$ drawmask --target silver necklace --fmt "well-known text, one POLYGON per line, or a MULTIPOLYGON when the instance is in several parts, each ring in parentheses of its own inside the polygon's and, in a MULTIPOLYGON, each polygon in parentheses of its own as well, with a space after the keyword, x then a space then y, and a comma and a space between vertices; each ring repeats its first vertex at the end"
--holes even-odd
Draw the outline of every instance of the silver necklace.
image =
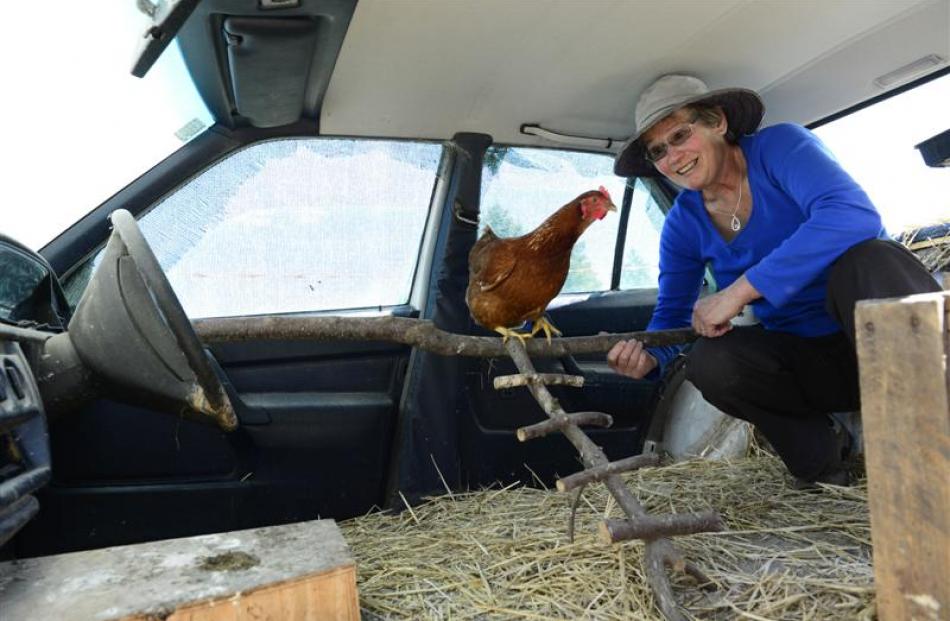
MULTIPOLYGON (((738 232, 741 227, 741 221, 737 216, 737 212, 741 203, 743 186, 743 180, 740 180, 738 198, 734 209, 731 214, 730 227, 733 232, 738 232)), ((724 215, 730 215, 724 212, 710 207, 714 212, 724 215)))

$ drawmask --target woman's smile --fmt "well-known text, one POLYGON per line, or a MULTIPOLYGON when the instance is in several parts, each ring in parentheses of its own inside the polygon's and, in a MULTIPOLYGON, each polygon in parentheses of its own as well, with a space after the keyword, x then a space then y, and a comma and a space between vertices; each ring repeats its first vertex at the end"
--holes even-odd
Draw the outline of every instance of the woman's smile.
POLYGON ((674 171, 677 175, 684 176, 694 169, 698 162, 698 158, 695 158, 688 161, 683 165, 679 168, 674 171))

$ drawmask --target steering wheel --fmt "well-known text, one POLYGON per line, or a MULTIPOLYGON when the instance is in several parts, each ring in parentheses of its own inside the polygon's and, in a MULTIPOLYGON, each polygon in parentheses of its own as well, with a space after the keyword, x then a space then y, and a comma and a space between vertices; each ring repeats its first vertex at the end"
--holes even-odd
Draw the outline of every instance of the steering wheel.
POLYGON ((115 210, 110 217, 114 230, 124 245, 137 271, 141 276, 154 304, 178 345, 190 369, 194 373, 196 385, 186 398, 190 407, 196 411, 211 417, 223 430, 233 430, 237 425, 237 418, 232 405, 219 378, 212 368, 201 343, 152 250, 145 239, 132 215, 127 210, 115 210))

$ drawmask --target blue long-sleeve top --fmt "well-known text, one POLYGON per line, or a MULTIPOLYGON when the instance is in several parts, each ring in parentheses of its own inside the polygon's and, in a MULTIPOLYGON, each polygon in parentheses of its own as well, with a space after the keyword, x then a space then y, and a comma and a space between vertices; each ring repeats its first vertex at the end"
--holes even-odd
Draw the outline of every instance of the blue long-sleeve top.
MULTIPOLYGON (((798 125, 778 124, 741 139, 739 143, 746 160, 753 205, 749 220, 731 241, 726 241, 713 225, 699 191, 683 190, 677 197, 664 224, 660 242, 660 270, 658 299, 648 330, 679 328, 691 325, 692 310, 701 288, 705 267, 708 263, 719 289, 727 287, 743 274, 762 296, 751 305, 764 328, 809 337, 826 335, 841 330, 825 309, 827 274, 832 263, 851 246, 873 237, 888 238, 877 211, 866 194, 813 133, 798 125)), ((662 368, 681 350, 677 347, 649 348, 662 368)))

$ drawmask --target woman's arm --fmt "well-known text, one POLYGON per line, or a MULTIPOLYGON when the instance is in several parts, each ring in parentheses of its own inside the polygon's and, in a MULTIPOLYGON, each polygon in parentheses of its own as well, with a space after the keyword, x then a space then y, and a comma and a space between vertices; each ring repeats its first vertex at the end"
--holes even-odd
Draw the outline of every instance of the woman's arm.
MULTIPOLYGON (((694 223, 684 215, 684 209, 677 200, 664 223, 660 241, 660 271, 657 302, 647 330, 655 330, 685 327, 689 325, 691 309, 698 296, 702 282, 704 267, 700 254, 694 223)), ((607 362, 616 373, 637 379, 660 375, 665 367, 682 349, 676 346, 644 348, 640 341, 632 340, 617 342, 607 355, 607 362)))
POLYGON ((825 270, 845 251, 859 242, 880 236, 883 229, 880 216, 865 192, 841 166, 816 136, 803 127, 787 124, 771 127, 762 150, 763 163, 770 181, 785 192, 802 210, 806 220, 790 237, 746 273, 747 281, 774 306, 781 307, 825 270))
MULTIPOLYGON (((660 253, 657 303, 647 330, 682 328, 690 325, 692 311, 702 286, 705 267, 700 252, 696 223, 687 217, 684 206, 676 206, 671 211, 664 225, 660 241, 660 253)), ((661 371, 682 349, 677 346, 650 348, 646 351, 656 359, 661 371)))

